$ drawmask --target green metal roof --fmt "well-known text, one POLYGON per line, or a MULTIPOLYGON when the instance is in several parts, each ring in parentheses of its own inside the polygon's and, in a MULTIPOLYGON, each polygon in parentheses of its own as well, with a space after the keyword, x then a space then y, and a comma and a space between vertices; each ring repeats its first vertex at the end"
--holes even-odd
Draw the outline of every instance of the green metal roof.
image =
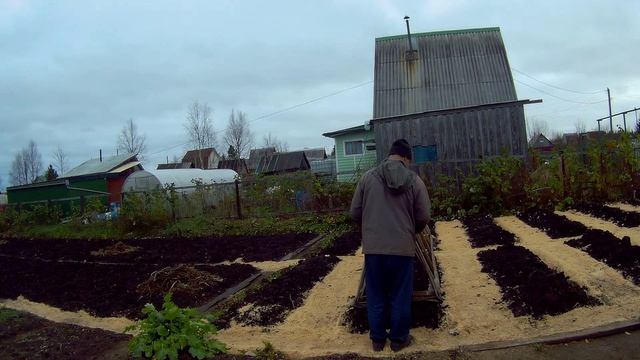
POLYGON ((333 138, 342 135, 364 131, 366 131, 364 125, 358 125, 360 126, 356 126, 344 129, 331 132, 323 133, 322 135, 326 137, 333 138))
POLYGON ((104 157, 101 162, 100 159, 92 159, 87 161, 65 173, 60 178, 66 178, 96 174, 106 173, 114 169, 127 162, 135 160, 137 154, 125 154, 108 157, 104 157))
MULTIPOLYGON (((451 35, 456 34, 473 33, 501 31, 499 27, 488 27, 486 28, 474 28, 468 29, 450 30, 429 32, 417 33, 412 33, 411 36, 414 37, 437 36, 440 35, 451 35)), ((376 42, 380 41, 384 41, 400 39, 406 39, 408 34, 401 34, 403 35, 398 35, 375 38, 376 42)))

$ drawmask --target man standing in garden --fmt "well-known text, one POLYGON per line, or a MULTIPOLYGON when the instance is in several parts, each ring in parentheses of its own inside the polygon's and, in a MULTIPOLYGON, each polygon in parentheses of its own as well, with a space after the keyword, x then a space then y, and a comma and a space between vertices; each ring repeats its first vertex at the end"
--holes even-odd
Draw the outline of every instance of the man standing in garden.
POLYGON ((412 158, 411 146, 405 139, 398 139, 392 145, 388 158, 375 168, 366 172, 359 181, 351 205, 351 216, 362 226, 362 243, 365 256, 365 281, 370 337, 374 351, 382 351, 388 337, 391 342, 390 346, 393 351, 398 351, 410 345, 412 338, 409 333, 411 321, 411 308, 413 289, 413 281, 415 246, 415 235, 423 230, 430 220, 430 202, 425 184, 417 175, 408 168, 412 158), (387 316, 390 312, 390 332, 386 333, 387 316))

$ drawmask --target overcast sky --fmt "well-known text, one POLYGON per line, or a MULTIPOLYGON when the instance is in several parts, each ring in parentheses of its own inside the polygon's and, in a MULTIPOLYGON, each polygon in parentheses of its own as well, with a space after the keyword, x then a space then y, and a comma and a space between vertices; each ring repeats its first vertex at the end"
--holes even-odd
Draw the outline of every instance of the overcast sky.
MULTIPOLYGON (((70 167, 97 156, 100 148, 106 155, 115 154, 118 132, 131 117, 148 139, 147 166, 155 168, 155 164, 184 153, 186 137, 183 126, 188 105, 196 100, 207 103, 214 110, 214 126, 221 136, 232 108, 247 113, 258 146, 267 132, 288 142, 290 150, 323 146, 330 152, 333 140, 322 137, 321 133, 361 124, 372 117, 374 44, 376 37, 405 34, 404 15, 410 15, 412 32, 418 32, 500 26, 520 99, 544 99, 543 103, 526 106, 527 121, 546 121, 554 132, 572 132, 579 121, 589 129, 597 125, 594 119, 608 115, 606 88, 612 89, 613 113, 640 106, 640 0, 594 1, 489 1, 455 0, 425 1, 106 1, 52 1, 0 0, 0 189, 8 185, 11 160, 32 138, 40 149, 45 167, 53 162, 52 153, 60 145, 69 155, 70 167), (257 118, 338 92, 338 94, 269 117, 257 118)), ((635 115, 631 113, 627 123, 635 123, 635 115)))

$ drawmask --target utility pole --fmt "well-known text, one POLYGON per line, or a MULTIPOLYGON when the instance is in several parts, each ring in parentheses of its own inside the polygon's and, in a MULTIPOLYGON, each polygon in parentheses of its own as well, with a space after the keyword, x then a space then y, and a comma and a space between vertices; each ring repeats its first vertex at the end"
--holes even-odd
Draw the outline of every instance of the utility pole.
POLYGON ((608 98, 609 114, 610 128, 610 132, 613 133, 612 122, 612 116, 611 103, 610 90, 608 87, 607 90, 608 98))

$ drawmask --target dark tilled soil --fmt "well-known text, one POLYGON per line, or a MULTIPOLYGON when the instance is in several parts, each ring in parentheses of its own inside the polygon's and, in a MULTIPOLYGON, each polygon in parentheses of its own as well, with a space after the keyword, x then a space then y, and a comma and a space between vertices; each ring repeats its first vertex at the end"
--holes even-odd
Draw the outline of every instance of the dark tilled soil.
POLYGON ((118 334, 102 330, 82 327, 73 325, 54 323, 29 314, 20 312, 18 317, 9 319, 0 323, 0 359, 24 360, 57 359, 63 360, 72 359, 97 359, 105 352, 117 344, 127 341, 131 337, 123 334, 118 334))
POLYGON ((619 226, 626 227, 635 227, 640 226, 640 213, 625 211, 621 209, 598 204, 583 204, 575 207, 576 210, 614 223, 619 226))
POLYGON ((517 217, 529 225, 543 230, 548 236, 555 239, 558 238, 581 236, 587 229, 584 225, 578 222, 572 221, 563 216, 556 214, 551 211, 536 208, 532 208, 522 212, 518 213, 517 217))
POLYGON ((462 221, 466 228, 467 235, 469 236, 469 240, 473 248, 480 248, 492 245, 499 245, 514 244, 516 240, 515 235, 498 226, 490 215, 480 215, 476 216, 468 217, 462 221))
POLYGON ((504 245, 495 249, 478 252, 478 258, 482 265, 482 271, 488 273, 497 283, 500 287, 504 300, 515 316, 522 316, 529 315, 538 319, 545 315, 555 315, 563 313, 580 306, 598 305, 599 301, 589 296, 586 290, 567 278, 563 273, 555 271, 542 262, 534 253, 520 246, 504 245))
POLYGON ((110 255, 107 250, 112 248, 118 242, 111 240, 62 239, 21 239, 15 238, 5 239, 7 243, 0 245, 0 254, 31 258, 36 257, 50 260, 59 259, 85 261, 144 263, 169 265, 179 263, 214 263, 241 258, 245 261, 260 261, 277 260, 298 248, 313 238, 314 234, 284 234, 286 235, 252 236, 203 237, 197 238, 163 238, 133 239, 122 241, 123 245, 135 248, 140 248, 134 251, 110 255))
POLYGON ((302 305, 310 289, 327 275, 340 260, 336 256, 326 255, 303 260, 295 266, 286 269, 271 280, 264 281, 262 285, 249 291, 244 299, 225 309, 216 322, 217 328, 227 328, 234 317, 238 322, 248 325, 269 326, 282 322, 290 311, 302 305), (253 310, 240 315, 238 309, 248 304, 254 304, 253 310))
POLYGON ((362 237, 360 232, 348 232, 335 239, 322 253, 326 255, 341 256, 345 256, 354 255, 357 250, 361 245, 362 237))
MULTIPOLYGON (((85 310, 97 316, 125 316, 131 318, 140 318, 142 306, 149 301, 157 306, 161 304, 163 294, 159 293, 150 297, 140 296, 136 291, 137 286, 148 278, 159 267, 142 264, 128 265, 104 265, 89 263, 70 263, 48 262, 0 257, 0 298, 14 298, 21 295, 32 301, 41 302, 70 311, 85 310)), ((204 266, 199 268, 216 274, 222 281, 214 283, 194 295, 186 296, 177 293, 174 299, 179 306, 197 306, 221 293, 227 288, 239 282, 258 270, 251 266, 242 264, 204 266)))
POLYGON ((619 239, 609 232, 596 229, 590 229, 580 238, 567 241, 566 244, 584 251, 588 253, 593 258, 603 262, 621 272, 627 277, 631 279, 636 285, 640 285, 640 246, 631 245, 629 237, 619 239))

